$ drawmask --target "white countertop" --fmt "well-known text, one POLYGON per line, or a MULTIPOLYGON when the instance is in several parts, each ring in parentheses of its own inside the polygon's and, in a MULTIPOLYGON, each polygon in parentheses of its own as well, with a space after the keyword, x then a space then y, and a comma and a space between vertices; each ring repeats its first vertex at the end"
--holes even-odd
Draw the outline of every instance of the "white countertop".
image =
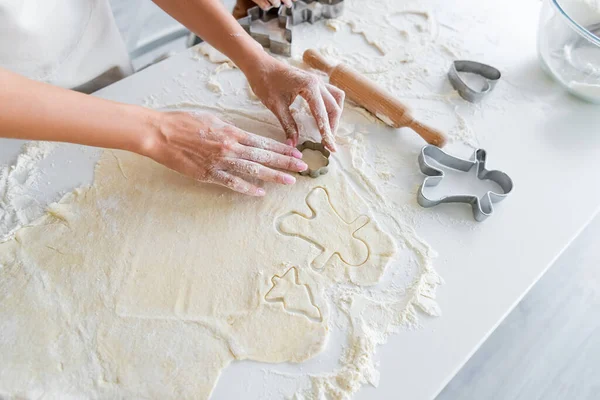
MULTIPOLYGON (((568 95, 541 71, 536 56, 536 34, 539 2, 516 0, 497 2, 462 0, 458 3, 439 1, 418 8, 432 10, 440 27, 439 37, 460 38, 460 55, 497 66, 504 75, 495 91, 478 106, 472 106, 455 97, 443 102, 435 95, 452 93, 444 74, 452 58, 446 54, 446 63, 431 64, 433 58, 425 57, 403 66, 403 74, 426 66, 430 72, 413 85, 407 85, 401 93, 419 117, 446 131, 462 126, 457 111, 463 117, 480 146, 488 150, 488 167, 503 170, 511 175, 515 184, 514 192, 496 207, 496 214, 482 224, 473 223, 469 206, 447 205, 425 210, 415 205, 414 195, 419 178, 416 156, 423 143, 408 130, 395 131, 374 124, 368 141, 397 148, 396 158, 389 160, 396 174, 392 184, 381 186, 382 191, 400 205, 407 204, 414 212, 412 220, 419 235, 439 253, 434 266, 446 282, 438 291, 438 301, 444 316, 437 318, 421 317, 422 329, 402 332, 393 336, 379 351, 381 378, 379 388, 364 387, 358 395, 359 399, 386 398, 430 399, 435 396, 600 209, 600 187, 596 176, 600 166, 600 108, 580 101, 568 95)), ((221 95, 207 90, 206 79, 215 66, 204 59, 194 59, 190 50, 102 90, 98 95, 121 102, 163 106, 188 101, 232 109, 240 108, 239 98, 247 96, 245 83, 239 71, 227 71, 215 76, 225 91, 221 95)), ((45 162, 48 167, 45 201, 57 198, 58 193, 90 180, 96 153, 69 147, 62 147, 45 162)), ((223 399, 242 395, 247 399, 259 396, 260 388, 238 384, 261 376, 260 365, 238 363, 226 368, 212 398, 223 399)), ((295 54, 305 48, 331 44, 342 49, 370 49, 362 36, 352 33, 346 28, 336 33, 308 26, 295 36, 295 54)), ((11 158, 18 149, 17 142, 0 140, 0 164, 11 158)), ((471 151, 456 139, 447 149, 466 157, 471 151)))

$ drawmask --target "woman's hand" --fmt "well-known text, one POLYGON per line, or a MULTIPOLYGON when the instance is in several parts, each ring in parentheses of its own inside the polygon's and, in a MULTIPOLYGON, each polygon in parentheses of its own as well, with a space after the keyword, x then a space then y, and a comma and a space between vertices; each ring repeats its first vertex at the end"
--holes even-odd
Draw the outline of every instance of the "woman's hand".
POLYGON ((298 129, 289 107, 294 101, 298 95, 305 99, 318 126, 324 144, 330 151, 335 151, 335 145, 334 134, 337 129, 343 108, 344 99, 345 95, 343 91, 331 85, 323 83, 318 77, 314 75, 283 63, 271 57, 263 57, 260 64, 255 65, 251 70, 245 72, 252 89, 259 98, 276 116, 284 129, 287 139, 286 144, 293 146, 298 144, 298 129))
MULTIPOLYGON (((290 66, 269 56, 248 34, 218 0, 153 0, 157 4, 172 16, 228 57, 244 72, 254 92, 279 120, 286 134, 288 145, 296 145, 298 141, 298 130, 289 107, 298 95, 306 100, 315 119, 323 140, 323 144, 335 152, 334 136, 343 107, 344 93, 340 90, 319 80, 316 76, 290 66)), ((268 0, 272 6, 276 0, 268 0)), ((291 2, 280 0, 287 5, 291 2)), ((262 4, 267 7, 266 1, 262 4)))
POLYGON ((183 112, 162 113, 157 125, 156 134, 151 136, 144 144, 142 153, 167 167, 203 182, 219 184, 238 192, 254 196, 263 196, 266 192, 247 179, 254 178, 264 181, 290 185, 296 182, 294 177, 277 169, 294 172, 304 171, 308 166, 301 160, 302 154, 295 148, 242 130, 224 122, 215 116, 205 113, 192 114, 183 112))
POLYGON ((280 7, 282 4, 289 8, 290 8, 294 5, 293 4, 291 4, 297 0, 253 0, 251 1, 260 7, 264 10, 267 10, 274 7, 280 7))

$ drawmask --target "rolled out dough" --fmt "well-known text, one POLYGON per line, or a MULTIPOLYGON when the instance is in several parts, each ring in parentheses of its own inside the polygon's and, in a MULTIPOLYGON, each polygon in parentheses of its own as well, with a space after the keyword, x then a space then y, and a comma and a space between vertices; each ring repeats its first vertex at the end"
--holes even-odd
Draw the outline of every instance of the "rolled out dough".
MULTIPOLYGON (((301 176, 293 187, 266 185, 267 197, 259 199, 240 195, 217 186, 197 183, 144 158, 130 153, 106 150, 97 166, 94 185, 68 194, 35 223, 18 231, 14 239, 0 245, 0 397, 22 396, 28 398, 208 398, 222 369, 235 359, 250 359, 267 362, 300 362, 317 355, 327 343, 330 308, 324 290, 338 283, 375 285, 395 251, 394 242, 380 228, 364 201, 355 193, 333 159, 328 174, 316 179, 301 176), (318 259, 319 268, 310 267, 318 259)), ((265 125, 251 127, 244 118, 235 124, 267 136, 279 137, 280 131, 265 125)))

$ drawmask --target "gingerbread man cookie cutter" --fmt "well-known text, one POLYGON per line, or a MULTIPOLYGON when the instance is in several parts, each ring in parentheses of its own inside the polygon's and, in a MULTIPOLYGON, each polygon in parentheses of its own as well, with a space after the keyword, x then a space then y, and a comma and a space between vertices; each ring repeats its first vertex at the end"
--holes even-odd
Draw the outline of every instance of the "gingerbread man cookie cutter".
POLYGON ((486 169, 486 152, 482 149, 475 150, 471 159, 462 159, 449 154, 434 145, 427 145, 422 148, 418 161, 421 171, 427 176, 418 190, 417 202, 423 207, 428 208, 444 203, 466 203, 472 206, 474 219, 481 222, 493 214, 493 204, 503 200, 513 189, 512 179, 502 171, 486 169), (453 195, 435 199, 428 198, 424 193, 424 188, 438 185, 444 177, 444 172, 429 163, 427 157, 433 160, 439 165, 460 171, 467 172, 475 168, 477 169, 477 178, 481 180, 489 180, 496 183, 500 188, 502 192, 488 191, 481 198, 474 195, 453 195))

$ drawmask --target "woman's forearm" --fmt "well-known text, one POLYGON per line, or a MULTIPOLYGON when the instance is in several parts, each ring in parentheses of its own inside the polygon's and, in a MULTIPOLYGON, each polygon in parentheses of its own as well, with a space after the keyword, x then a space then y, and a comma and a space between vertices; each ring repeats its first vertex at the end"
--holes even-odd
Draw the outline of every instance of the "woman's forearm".
POLYGON ((267 54, 257 42, 249 36, 230 13, 225 9, 220 0, 153 0, 156 4, 184 25, 218 50, 227 56, 246 74, 264 59, 268 58, 267 54))
POLYGON ((0 137, 77 143, 91 146, 120 149, 141 152, 150 139, 155 126, 156 112, 137 106, 121 104, 34 81, 0 68, 0 137))
POLYGON ((281 170, 296 172, 305 170, 308 166, 298 158, 302 156, 295 148, 238 129, 209 114, 191 114, 183 112, 159 112, 132 105, 121 104, 36 82, 10 72, 0 69, 0 137, 68 142, 99 147, 128 150, 142 154, 170 168, 200 181, 219 184, 245 194, 260 196, 265 194, 264 190, 248 180, 248 175, 263 181, 291 184, 296 181, 293 177, 281 170))

